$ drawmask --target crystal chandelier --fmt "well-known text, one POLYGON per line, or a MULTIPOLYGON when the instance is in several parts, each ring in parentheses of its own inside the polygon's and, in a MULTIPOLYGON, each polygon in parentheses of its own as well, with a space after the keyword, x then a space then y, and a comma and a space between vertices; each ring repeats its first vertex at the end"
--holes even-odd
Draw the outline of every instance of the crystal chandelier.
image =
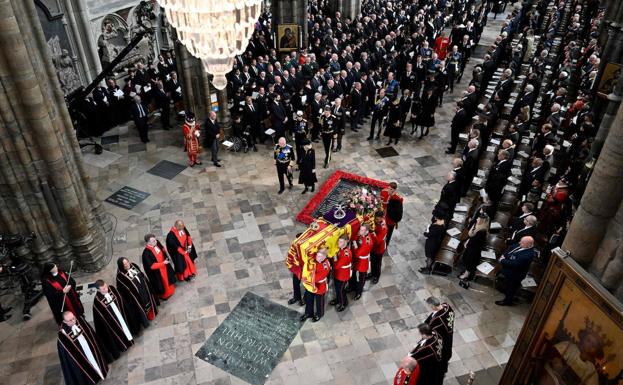
POLYGON ((261 11, 262 0, 157 0, 164 9, 167 19, 176 29, 179 40, 189 51, 192 55, 202 60, 206 72, 214 74, 213 85, 219 89, 225 89, 227 82, 225 75, 231 70, 235 56, 244 53, 253 32, 261 11))

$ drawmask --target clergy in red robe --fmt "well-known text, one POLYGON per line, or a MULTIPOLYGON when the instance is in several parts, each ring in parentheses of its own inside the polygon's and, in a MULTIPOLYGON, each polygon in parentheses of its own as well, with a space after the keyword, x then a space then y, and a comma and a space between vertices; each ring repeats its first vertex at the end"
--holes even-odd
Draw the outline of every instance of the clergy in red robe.
POLYGON ((196 122, 194 113, 188 112, 185 119, 185 123, 182 128, 183 129, 184 141, 185 150, 189 159, 189 166, 192 167, 196 164, 198 165, 202 164, 197 158, 199 151, 199 147, 200 125, 196 122))
POLYGON ((382 210, 375 213, 375 226, 374 231, 371 235, 373 242, 373 247, 370 254, 370 256, 372 283, 375 284, 379 282, 382 268, 382 259, 386 249, 386 242, 385 242, 388 230, 385 220, 385 215, 382 210))
POLYGON ((84 309, 76 289, 76 283, 74 279, 70 277, 67 273, 59 269, 57 265, 53 263, 47 263, 43 265, 42 284, 42 288, 56 321, 59 325, 63 322, 62 314, 65 310, 70 311, 75 315, 82 318, 84 314, 84 309))
POLYGON ((101 349, 100 345, 100 341, 91 327, 82 317, 77 317, 70 311, 65 311, 61 317, 62 321, 61 328, 58 333, 57 346, 61 367, 66 385, 93 385, 106 378, 108 371, 108 366, 105 355, 101 349))
POLYGON ((175 276, 171 261, 164 247, 156 238, 154 234, 148 234, 144 236, 146 246, 143 252, 142 257, 143 266, 151 284, 154 292, 160 299, 167 300, 174 294, 175 290, 174 284, 175 282, 175 276))
POLYGON ((167 236, 166 241, 167 250, 169 252, 174 263, 176 275, 178 281, 191 281, 196 275, 196 267, 194 261, 197 257, 197 254, 190 234, 186 228, 182 220, 177 220, 167 236))
POLYGON ((369 233, 369 228, 367 224, 361 224, 357 240, 352 243, 353 255, 353 267, 354 269, 353 274, 349 283, 349 287, 355 290, 355 295, 354 300, 360 299, 363 291, 369 267, 370 252, 371 252, 373 245, 373 241, 371 236, 369 233))
POLYGON ((440 36, 437 37, 435 41, 434 49, 435 53, 437 53, 439 61, 440 60, 444 60, 447 54, 447 50, 450 43, 450 39, 446 36, 444 32, 441 32, 440 36))
POLYGON ((102 344, 102 348, 107 350, 110 355, 115 359, 119 359, 121 352, 127 351, 134 343, 134 338, 130 330, 122 298, 114 286, 110 286, 102 280, 96 280, 95 285, 97 292, 94 299, 93 310, 94 323, 97 334, 102 344))
POLYGON ((333 263, 334 279, 334 283, 336 295, 336 298, 330 301, 330 305, 337 305, 337 311, 340 312, 344 310, 348 304, 347 297, 345 291, 345 287, 351 275, 352 269, 352 252, 350 248, 348 235, 344 234, 338 240, 338 252, 333 263))
POLYGON ((157 307, 159 303, 152 293, 151 285, 146 275, 140 270, 139 266, 122 257, 117 260, 118 269, 116 279, 117 288, 122 298, 131 332, 136 336, 140 331, 141 327, 146 328, 150 325, 149 321, 153 320, 158 311, 157 307))
POLYGON ((420 371, 418 381, 418 385, 437 385, 441 384, 440 379, 443 379, 443 374, 439 372, 439 368, 442 357, 443 342, 436 332, 431 330, 430 326, 425 323, 418 325, 418 330, 421 336, 421 339, 409 355, 417 360, 420 371))
POLYGON ((410 356, 406 356, 401 360, 399 368, 394 378, 393 385, 416 385, 419 377, 419 367, 416 360, 410 356))

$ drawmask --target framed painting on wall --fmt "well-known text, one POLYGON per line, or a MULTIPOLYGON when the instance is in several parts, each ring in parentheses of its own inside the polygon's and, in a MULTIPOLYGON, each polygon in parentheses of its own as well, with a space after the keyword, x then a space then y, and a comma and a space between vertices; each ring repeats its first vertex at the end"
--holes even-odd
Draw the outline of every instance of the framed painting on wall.
POLYGON ((555 249, 547 270, 503 375, 500 384, 567 385, 623 385, 623 309, 620 303, 591 276, 560 249, 555 249))
POLYGON ((277 49, 281 52, 288 52, 296 50, 299 48, 299 26, 296 24, 282 24, 277 26, 277 49))

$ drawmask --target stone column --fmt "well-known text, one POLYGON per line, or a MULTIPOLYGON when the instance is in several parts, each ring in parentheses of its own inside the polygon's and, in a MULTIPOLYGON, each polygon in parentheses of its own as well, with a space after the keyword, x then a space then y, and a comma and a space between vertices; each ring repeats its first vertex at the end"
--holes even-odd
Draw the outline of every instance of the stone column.
POLYGON ((307 17, 307 0, 274 0, 272 3, 273 26, 276 37, 277 28, 279 24, 297 24, 302 32, 302 48, 306 48, 308 44, 307 17))
MULTIPOLYGON (((228 107, 228 100, 227 87, 222 90, 218 90, 217 93, 218 105, 219 109, 218 114, 218 119, 221 126, 227 133, 231 127, 231 116, 230 111, 228 107)), ((208 101, 210 97, 208 93, 208 101)))
POLYGON ((623 196, 623 139, 623 106, 620 106, 609 133, 582 198, 580 205, 572 220, 570 228, 562 246, 565 251, 569 252, 572 258, 585 267, 590 265, 612 219, 617 212, 623 196))
POLYGON ((81 268, 92 270, 103 267, 105 249, 101 206, 88 185, 88 177, 83 166, 81 154, 70 119, 41 28, 33 1, 0 0, 0 202, 3 213, 0 217, 1 232, 35 232, 38 236, 33 249, 35 262, 55 260, 66 266, 70 258, 75 260, 81 268))
POLYGON ((100 59, 97 50, 97 43, 94 38, 91 29, 90 21, 85 0, 63 0, 63 4, 70 21, 71 26, 74 33, 74 39, 81 57, 82 64, 89 82, 93 80, 102 70, 100 59))
POLYGON ((332 10, 341 12, 342 19, 349 18, 352 20, 361 12, 361 0, 334 0, 332 3, 332 10))
POLYGON ((589 272, 599 279, 603 286, 614 294, 620 299, 623 294, 623 240, 621 236, 623 233, 623 204, 620 204, 616 214, 609 222, 606 233, 601 243, 589 268, 589 272))

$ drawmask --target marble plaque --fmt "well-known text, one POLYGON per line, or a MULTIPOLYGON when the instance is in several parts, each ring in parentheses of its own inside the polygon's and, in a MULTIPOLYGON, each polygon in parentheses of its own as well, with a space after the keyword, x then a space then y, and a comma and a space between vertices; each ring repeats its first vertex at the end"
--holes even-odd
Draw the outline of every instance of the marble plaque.
POLYGON ((299 320, 299 313, 252 293, 247 292, 238 304, 195 355, 199 358, 253 385, 263 385, 272 371, 278 363, 298 332, 302 324, 299 320))
POLYGON ((150 196, 150 194, 127 186, 125 186, 107 198, 105 201, 116 206, 129 210, 131 210, 148 197, 150 196))

